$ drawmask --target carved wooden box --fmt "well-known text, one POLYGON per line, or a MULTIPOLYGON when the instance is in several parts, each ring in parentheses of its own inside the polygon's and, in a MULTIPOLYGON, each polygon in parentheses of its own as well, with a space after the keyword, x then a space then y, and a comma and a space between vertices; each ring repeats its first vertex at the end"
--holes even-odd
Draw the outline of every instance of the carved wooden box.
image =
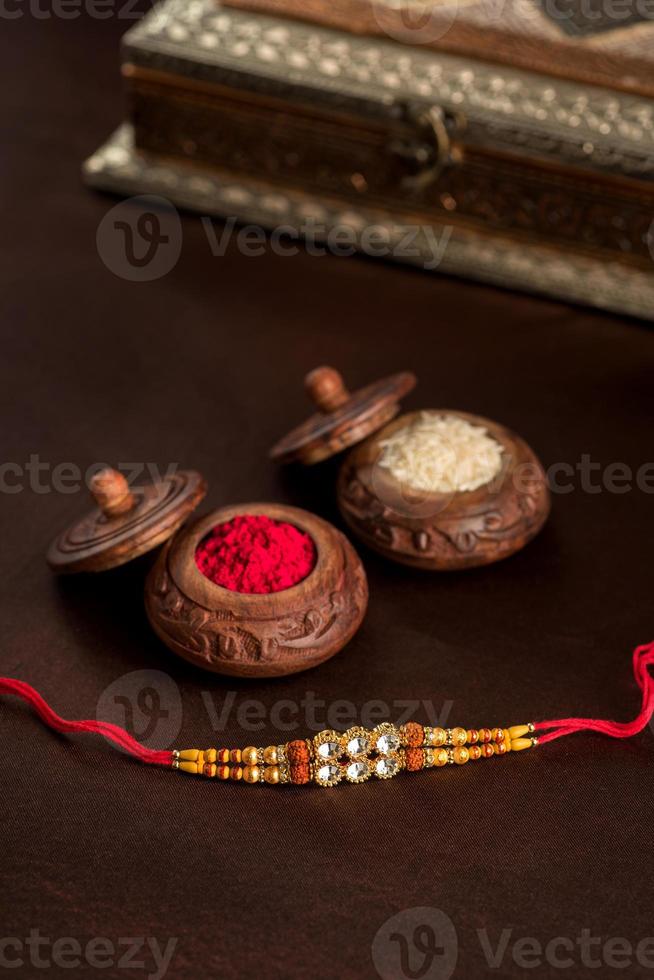
POLYGON ((368 595, 366 578, 360 561, 348 539, 327 522, 298 508, 269 504, 252 504, 215 510, 181 531, 161 552, 146 584, 146 609, 150 622, 161 639, 175 652, 205 669, 241 676, 275 676, 293 673, 318 665, 339 651, 356 632, 366 611, 368 595), (291 523, 311 536, 317 549, 317 565, 304 581, 281 592, 263 595, 240 594, 218 586, 199 571, 194 560, 195 548, 211 528, 238 515, 263 513, 272 518, 291 523))
POLYGON ((105 470, 95 476, 90 487, 97 507, 57 536, 48 550, 47 561, 57 573, 98 572, 117 567, 164 544, 145 584, 145 610, 156 633, 172 651, 204 669, 237 676, 268 677, 290 674, 316 666, 341 650, 357 631, 366 612, 368 597, 367 579, 360 560, 348 539, 329 523, 299 508, 267 503, 225 507, 184 525, 206 493, 206 484, 198 472, 180 471, 155 484, 130 489, 119 471, 105 470), (310 536, 315 548, 315 564, 307 576, 292 587, 266 594, 244 594, 219 586, 201 572, 196 563, 196 548, 215 526, 245 514, 263 515, 292 525, 310 536))
POLYGON ((431 570, 449 571, 489 564, 512 555, 524 547, 542 528, 550 512, 550 495, 546 474, 534 451, 519 436, 495 422, 460 411, 430 409, 427 415, 458 419, 490 439, 499 456, 498 467, 492 478, 468 489, 436 492, 417 491, 383 465, 384 444, 401 430, 407 430, 424 411, 399 415, 401 397, 413 388, 416 378, 406 371, 349 394, 338 371, 323 366, 308 374, 304 386, 319 411, 279 441, 270 452, 273 459, 287 463, 298 461, 310 466, 347 449, 339 472, 336 491, 340 510, 349 527, 367 546, 400 563, 431 570))
MULTIPOLYGON (((435 269, 458 272, 652 316, 654 230, 654 101, 647 87, 630 86, 627 70, 615 78, 615 91, 603 77, 603 87, 465 57, 419 44, 403 44, 395 35, 355 36, 345 31, 220 6, 215 0, 166 0, 125 36, 122 56, 131 144, 114 145, 88 162, 87 175, 94 184, 119 190, 158 192, 182 204, 272 226, 292 226, 300 236, 326 239, 333 228, 347 229, 357 249, 435 269), (365 242, 369 228, 382 228, 385 248, 365 242)), ((298 4, 275 0, 275 8, 350 24, 349 7, 371 7, 369 0, 298 4)), ((602 51, 598 37, 578 42, 580 49, 602 51)), ((600 42, 605 48, 616 32, 605 32, 600 42)), ((642 64, 653 63, 641 43, 642 64)), ((268 6, 272 0, 251 0, 251 5, 268 6)))

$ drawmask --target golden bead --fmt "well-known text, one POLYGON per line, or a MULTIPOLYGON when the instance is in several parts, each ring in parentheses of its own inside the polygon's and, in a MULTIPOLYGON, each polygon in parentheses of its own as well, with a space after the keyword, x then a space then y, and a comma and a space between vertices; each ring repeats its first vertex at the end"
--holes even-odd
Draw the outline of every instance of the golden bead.
POLYGON ((212 764, 216 762, 217 757, 217 753, 215 748, 211 748, 205 752, 205 758, 206 762, 212 764))
POLYGON ((452 744, 456 746, 460 746, 464 745, 467 739, 467 732, 464 728, 457 727, 452 730, 451 734, 452 740, 452 744))
POLYGON ((447 750, 443 748, 434 753, 434 765, 439 767, 444 766, 448 763, 448 755, 447 750))
POLYGON ((271 765, 266 768, 263 775, 265 782, 271 784, 275 784, 279 783, 280 779, 280 772, 279 767, 275 765, 271 765))
POLYGON ((453 753, 453 757, 456 764, 461 765, 467 763, 470 757, 470 754, 468 750, 465 746, 459 746, 454 749, 453 753))
POLYGON ((248 746, 241 751, 241 760, 244 765, 249 767, 256 766, 258 756, 257 753, 257 748, 253 746, 248 746))
POLYGON ((432 730, 432 744, 435 746, 441 746, 445 744, 447 737, 446 732, 443 728, 437 727, 432 730))
POLYGON ((265 748, 263 754, 264 760, 268 765, 273 766, 277 764, 278 760, 278 753, 277 746, 270 745, 265 748))
POLYGON ((260 770, 258 766, 254 765, 247 765, 243 770, 243 779, 248 783, 255 783, 259 781, 260 777, 260 770))

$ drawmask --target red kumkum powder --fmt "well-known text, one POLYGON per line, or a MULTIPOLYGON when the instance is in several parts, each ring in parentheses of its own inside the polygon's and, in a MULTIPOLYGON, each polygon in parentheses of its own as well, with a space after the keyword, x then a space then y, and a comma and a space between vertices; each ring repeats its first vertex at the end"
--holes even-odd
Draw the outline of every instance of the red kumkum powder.
POLYGON ((262 515, 243 515, 216 526, 198 545, 195 555, 196 565, 203 574, 217 585, 238 593, 259 594, 278 592, 296 585, 309 575, 316 563, 316 547, 311 537, 291 524, 275 520, 262 515))

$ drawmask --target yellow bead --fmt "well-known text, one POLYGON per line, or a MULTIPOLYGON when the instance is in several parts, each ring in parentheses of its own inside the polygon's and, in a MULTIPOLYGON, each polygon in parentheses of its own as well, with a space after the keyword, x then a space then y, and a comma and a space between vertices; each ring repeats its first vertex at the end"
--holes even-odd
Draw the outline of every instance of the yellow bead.
POLYGON ((504 744, 506 745, 507 751, 511 751, 511 739, 510 734, 508 729, 504 729, 504 744))
POLYGON ((193 774, 197 774, 198 770, 198 766, 195 762, 185 761, 180 761, 178 768, 183 771, 189 773, 193 774))
POLYGON ((442 728, 438 727, 433 729, 432 740, 432 744, 435 746, 441 746, 445 744, 447 738, 446 731, 442 728))
POLYGON ((512 738, 511 743, 511 751, 519 751, 530 748, 534 745, 531 738, 518 737, 520 738, 512 738))
POLYGON ((444 766, 448 763, 448 755, 447 750, 441 749, 434 753, 434 765, 439 767, 444 766))
POLYGON ((458 746, 464 745, 467 739, 467 732, 464 728, 457 727, 452 730, 451 736, 453 745, 458 746))
POLYGON ((253 746, 248 746, 242 750, 241 756, 243 764, 250 767, 255 766, 257 762, 257 748, 253 746))
POLYGON ((188 749, 186 750, 181 750, 179 753, 179 760, 181 761, 196 762, 199 754, 199 750, 195 749, 188 749))
POLYGON ((278 760, 278 751, 277 746, 270 745, 266 747, 263 754, 264 760, 267 764, 273 766, 277 764, 278 760))
POLYGON ((255 783, 259 781, 260 777, 260 769, 255 765, 250 766, 246 766, 243 770, 243 779, 248 783, 255 783))
POLYGON ((280 779, 280 772, 279 767, 275 765, 271 765, 264 769, 264 781, 270 784, 275 784, 279 783, 280 779))
POLYGON ((513 726, 509 728, 509 733, 511 740, 517 739, 523 737, 529 733, 529 725, 519 725, 517 726, 513 726))
POLYGON ((455 763, 461 765, 467 763, 470 757, 468 749, 464 746, 460 746, 455 748, 453 752, 453 756, 455 763))
POLYGON ((211 748, 205 752, 205 758, 206 762, 212 764, 216 762, 217 753, 215 748, 211 748))
POLYGON ((196 762, 198 767, 198 771, 201 771, 205 761, 204 752, 199 750, 196 762))

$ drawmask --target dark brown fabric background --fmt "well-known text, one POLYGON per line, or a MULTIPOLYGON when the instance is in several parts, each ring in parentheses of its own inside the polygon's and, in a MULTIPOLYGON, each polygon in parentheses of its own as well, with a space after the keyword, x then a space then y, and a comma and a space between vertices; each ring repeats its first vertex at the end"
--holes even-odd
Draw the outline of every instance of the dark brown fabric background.
MULTIPOLYGON (((556 461, 641 464, 652 459, 654 336, 641 324, 362 260, 241 256, 233 246, 222 259, 212 257, 198 219, 184 218, 182 256, 173 273, 151 284, 131 284, 109 273, 95 251, 95 229, 113 202, 83 189, 79 165, 119 121, 118 39, 129 21, 23 17, 3 23, 0 53, 8 81, 3 88, 2 358, 1 362, 2 460, 26 464, 33 453, 48 464, 138 461, 198 468, 211 483, 207 506, 257 499, 288 501, 339 522, 334 503, 334 467, 281 473, 265 458, 270 443, 305 414, 302 374, 323 361, 341 367, 352 387, 401 368, 415 369, 421 379, 406 408, 455 407, 490 416, 520 431, 548 466, 556 461)), ((624 744, 583 736, 504 760, 335 790, 280 790, 210 783, 142 767, 92 739, 53 737, 13 698, 0 703, 1 934, 24 941, 37 927, 48 938, 178 938, 169 977, 376 978, 371 949, 375 934, 393 914, 418 907, 437 908, 450 917, 459 939, 455 978, 609 976, 612 972, 598 945, 599 968, 584 965, 578 945, 571 966, 520 967, 510 949, 522 937, 618 937, 635 944, 652 934, 652 732, 624 744), (498 969, 487 964, 479 929, 494 948, 510 929, 509 947, 498 969)), ((22 492, 1 497, 2 672, 31 682, 67 717, 93 716, 104 689, 131 670, 160 670, 178 686, 184 710, 177 745, 281 741, 289 737, 269 724, 255 737, 239 728, 235 707, 254 697, 270 711, 279 699, 381 700, 426 699, 440 712, 451 700, 450 723, 496 724, 577 713, 628 719, 638 707, 629 658, 634 645, 654 638, 652 602, 652 494, 583 493, 555 496, 552 518, 541 536, 520 555, 496 567, 457 575, 426 575, 363 554, 372 591, 368 617, 348 650, 314 672, 274 682, 241 683, 202 673, 180 662, 158 642, 145 621, 141 589, 149 559, 99 577, 55 581, 44 564, 44 552, 52 535, 85 508, 84 494, 22 492), (219 708, 230 691, 237 697, 224 732, 213 732, 205 696, 219 708)), ((50 976, 144 976, 155 967, 144 968, 49 968, 50 976)), ((413 975, 443 980, 451 944, 426 973, 414 949, 413 975)), ((650 976, 634 957, 622 975, 650 976)), ((15 976, 41 976, 27 957, 15 976)), ((417 920, 406 912, 408 940, 417 920)))

